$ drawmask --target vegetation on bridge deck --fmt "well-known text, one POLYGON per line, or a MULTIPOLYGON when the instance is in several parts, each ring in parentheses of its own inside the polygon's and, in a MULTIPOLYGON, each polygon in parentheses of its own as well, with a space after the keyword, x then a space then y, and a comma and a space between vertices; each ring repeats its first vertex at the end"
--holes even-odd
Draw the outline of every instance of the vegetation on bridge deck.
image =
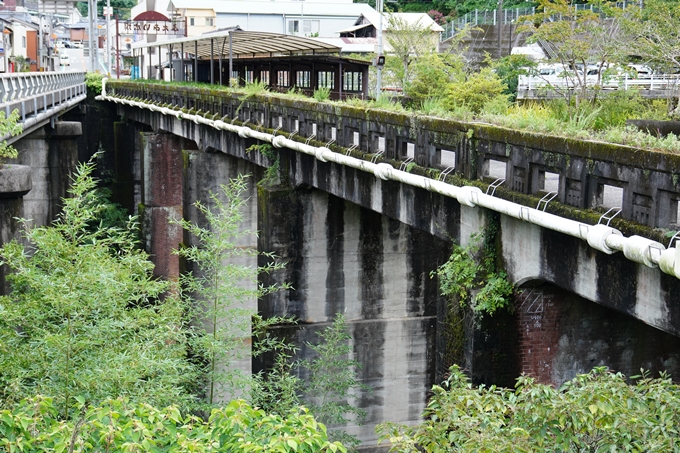
MULTIPOLYGON (((463 142, 485 140, 510 144, 525 150, 535 147, 546 151, 546 158, 553 159, 550 153, 565 154, 566 159, 582 157, 590 167, 598 160, 641 168, 677 168, 680 164, 680 154, 665 152, 656 148, 652 149, 582 138, 577 134, 558 136, 530 128, 516 129, 484 121, 447 116, 435 117, 416 110, 410 110, 385 98, 376 101, 322 102, 294 93, 284 94, 267 92, 261 85, 250 85, 245 90, 188 83, 170 83, 138 80, 133 82, 127 81, 107 81, 107 94, 147 102, 189 114, 199 114, 211 119, 222 119, 221 112, 210 111, 216 105, 225 110, 227 103, 234 112, 249 110, 257 105, 275 107, 283 112, 314 111, 326 118, 348 118, 365 121, 371 124, 401 124, 406 135, 427 129, 431 139, 447 149, 457 149, 463 142)), ((558 203, 550 203, 546 211, 588 224, 597 224, 602 213, 558 203)), ((667 240, 667 232, 650 228, 617 216, 611 224, 627 235, 639 235, 663 242, 667 240)), ((497 197, 535 208, 540 198, 501 186, 496 191, 497 197)), ((664 141, 680 151, 680 141, 672 134, 666 139, 660 139, 644 132, 627 128, 621 133, 643 143, 658 143, 664 141)), ((395 156, 380 155, 376 157, 370 150, 353 149, 351 155, 368 160, 376 159, 399 168, 402 162, 395 156)), ((468 185, 488 189, 488 181, 467 178, 457 170, 446 177, 447 181, 459 186, 468 185)), ((431 168, 411 162, 405 170, 437 180, 444 168, 431 168)), ((334 142, 329 148, 342 153, 348 151, 334 142)), ((317 146, 327 145, 317 137, 309 143, 317 146)), ((224 116, 224 121, 242 124, 240 120, 224 116)), ((273 128, 263 124, 261 130, 273 132, 273 128)))

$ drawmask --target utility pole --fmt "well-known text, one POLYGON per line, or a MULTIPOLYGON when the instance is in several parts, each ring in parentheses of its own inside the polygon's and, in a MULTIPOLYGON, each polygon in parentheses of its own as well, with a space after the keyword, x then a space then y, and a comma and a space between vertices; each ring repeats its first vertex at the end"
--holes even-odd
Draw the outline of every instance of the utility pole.
POLYGON ((378 50, 376 58, 377 71, 376 94, 376 99, 380 98, 381 94, 382 71, 383 65, 379 64, 378 60, 384 55, 383 50, 383 0, 376 0, 376 8, 379 13, 379 22, 377 32, 378 46, 378 50))
POLYGON ((97 0, 88 0, 89 14, 89 34, 88 38, 89 56, 90 71, 96 71, 97 53, 97 27, 96 23, 97 13, 97 0))
POLYGON ((110 77, 111 73, 111 51, 112 47, 111 43, 110 26, 110 20, 112 12, 110 4, 110 0, 107 0, 107 5, 106 10, 107 8, 106 21, 106 40, 105 55, 107 67, 107 76, 110 77))
POLYGON ((44 44, 43 29, 42 5, 42 1, 40 0, 38 2, 39 29, 38 32, 38 56, 37 69, 39 72, 42 71, 43 49, 44 44))

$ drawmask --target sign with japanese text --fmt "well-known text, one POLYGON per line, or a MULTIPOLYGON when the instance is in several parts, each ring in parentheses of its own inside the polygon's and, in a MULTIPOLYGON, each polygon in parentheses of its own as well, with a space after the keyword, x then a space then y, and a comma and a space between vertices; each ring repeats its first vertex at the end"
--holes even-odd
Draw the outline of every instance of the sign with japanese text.
POLYGON ((118 22, 122 29, 120 34, 151 35, 164 35, 185 36, 185 22, 182 18, 181 20, 161 21, 128 20, 118 22))

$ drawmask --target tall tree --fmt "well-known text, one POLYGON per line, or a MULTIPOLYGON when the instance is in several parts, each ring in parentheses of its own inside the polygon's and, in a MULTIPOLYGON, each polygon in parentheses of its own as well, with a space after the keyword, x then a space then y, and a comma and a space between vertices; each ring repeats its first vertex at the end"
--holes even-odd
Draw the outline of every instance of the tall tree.
POLYGON ((202 218, 199 223, 183 220, 177 222, 197 240, 195 245, 180 248, 175 252, 193 266, 192 271, 181 276, 180 283, 181 292, 191 320, 191 345, 203 377, 206 394, 205 402, 209 405, 220 403, 225 399, 248 391, 251 386, 249 370, 244 371, 235 366, 236 361, 279 347, 279 342, 268 335, 267 327, 286 321, 277 317, 264 319, 258 315, 254 303, 260 297, 277 290, 288 288, 288 284, 258 285, 258 277, 261 273, 272 272, 281 268, 282 264, 275 262, 272 255, 265 255, 272 258, 266 266, 249 265, 248 258, 255 259, 259 252, 254 248, 241 246, 241 239, 257 233, 242 229, 244 208, 247 200, 244 196, 247 186, 247 176, 241 175, 221 187, 221 193, 209 193, 209 206, 197 200, 194 204, 202 218), (250 345, 252 337, 258 337, 253 350, 250 345))
MULTIPOLYGON (((676 73, 680 71, 680 3, 674 1, 650 0, 644 2, 644 8, 633 8, 633 14, 624 22, 625 28, 630 37, 629 51, 632 57, 645 63, 662 72, 676 73)), ((669 108, 674 116, 680 116, 680 104, 673 109, 673 103, 669 103, 669 108)))
POLYGON ((0 298, 0 404, 5 406, 25 397, 39 393, 53 396, 63 416, 67 416, 75 397, 95 404, 111 396, 125 395, 132 400, 154 404, 187 403, 194 399, 186 389, 195 379, 195 373, 186 360, 186 341, 182 328, 182 307, 174 297, 161 297, 169 286, 152 278, 152 265, 147 254, 138 248, 137 233, 133 218, 124 228, 105 225, 100 219, 107 207, 95 190, 96 182, 91 176, 93 164, 84 164, 79 167, 58 219, 50 226, 33 228, 23 220, 26 245, 15 241, 0 248, 0 263, 8 266, 12 272, 8 277, 13 293, 0 298))
POLYGON ((529 33, 528 42, 537 42, 546 50, 551 60, 564 68, 564 85, 552 87, 569 99, 574 94, 577 107, 582 100, 595 101, 608 67, 623 60, 626 53, 626 46, 620 38, 621 30, 621 18, 623 10, 616 8, 601 0, 590 0, 584 5, 574 5, 570 0, 539 0, 538 13, 524 17, 524 24, 517 28, 519 32, 529 33), (588 75, 588 66, 592 65, 592 75, 588 75))

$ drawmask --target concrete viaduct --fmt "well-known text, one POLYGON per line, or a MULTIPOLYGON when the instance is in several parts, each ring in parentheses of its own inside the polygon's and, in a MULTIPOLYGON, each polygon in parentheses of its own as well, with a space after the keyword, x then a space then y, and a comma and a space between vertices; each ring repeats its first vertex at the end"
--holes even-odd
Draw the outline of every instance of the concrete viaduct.
POLYGON ((358 403, 368 411, 366 425, 346 427, 370 445, 375 440, 374 425, 384 420, 416 423, 426 402, 427 392, 453 362, 462 364, 477 383, 511 385, 522 372, 556 385, 599 364, 633 375, 641 368, 680 374, 680 255, 664 232, 677 229, 680 185, 676 172, 680 157, 622 146, 529 134, 482 123, 470 123, 264 94, 245 97, 228 91, 119 81, 108 83, 95 108, 111 113, 84 129, 102 127, 102 148, 107 149, 116 200, 132 210, 140 208, 145 244, 154 258, 158 276, 175 277, 181 265, 169 251, 183 242, 192 243, 168 219, 182 217, 200 221, 191 203, 196 200, 207 202, 209 193, 240 172, 253 175, 245 227, 261 233, 242 245, 276 253, 288 266, 275 278, 290 282, 294 288, 251 303, 264 314, 297 316, 300 325, 285 332, 303 347, 338 311, 347 314, 362 381, 372 390, 358 393, 358 403), (497 259, 517 288, 513 310, 475 321, 439 294, 437 281, 429 274, 448 259, 453 243, 467 245, 473 234, 494 229, 497 259), (255 185, 267 172, 268 184, 255 185))

